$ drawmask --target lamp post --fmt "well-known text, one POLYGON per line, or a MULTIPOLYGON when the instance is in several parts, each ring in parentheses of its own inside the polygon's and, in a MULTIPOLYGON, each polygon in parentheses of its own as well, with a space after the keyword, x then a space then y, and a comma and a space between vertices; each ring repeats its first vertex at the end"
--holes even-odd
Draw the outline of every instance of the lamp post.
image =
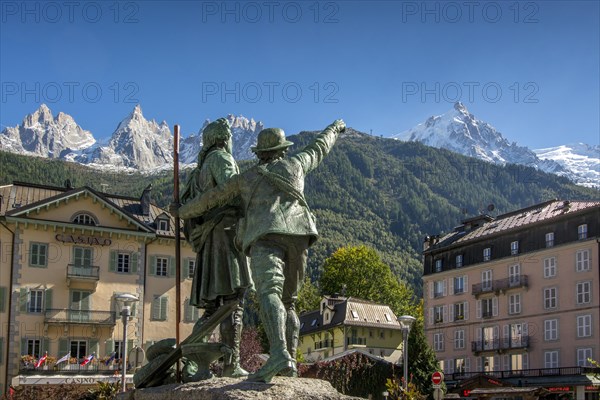
POLYGON ((123 327, 123 339, 121 348, 122 354, 122 375, 121 380, 122 388, 122 392, 126 392, 126 382, 127 360, 127 324, 131 314, 131 305, 139 300, 138 296, 131 294, 120 294, 115 296, 115 300, 122 304, 122 308, 121 312, 123 327))
POLYGON ((408 315, 404 315, 397 318, 401 326, 403 335, 403 341, 404 365, 403 369, 404 373, 404 377, 403 388, 406 393, 408 386, 408 336, 410 332, 411 327, 416 318, 412 316, 408 315))

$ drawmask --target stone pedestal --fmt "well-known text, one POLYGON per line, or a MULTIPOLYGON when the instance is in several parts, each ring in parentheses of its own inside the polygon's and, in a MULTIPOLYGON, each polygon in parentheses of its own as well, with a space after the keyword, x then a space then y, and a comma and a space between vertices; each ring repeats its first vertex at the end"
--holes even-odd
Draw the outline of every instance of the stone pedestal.
POLYGON ((350 400, 359 398, 340 394, 329 382, 318 379, 275 377, 270 384, 250 382, 239 378, 215 378, 204 381, 185 384, 172 384, 158 387, 139 389, 121 394, 116 399, 121 400, 260 400, 350 400))

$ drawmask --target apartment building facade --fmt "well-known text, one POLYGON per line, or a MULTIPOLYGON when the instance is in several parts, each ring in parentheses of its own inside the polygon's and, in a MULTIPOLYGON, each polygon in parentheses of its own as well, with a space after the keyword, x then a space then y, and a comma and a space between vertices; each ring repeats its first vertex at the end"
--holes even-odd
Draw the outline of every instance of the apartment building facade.
MULTIPOLYGON (((31 375, 45 374, 40 383, 57 383, 76 382, 74 376, 89 376, 97 372, 100 376, 87 379, 93 381, 110 376, 112 370, 117 369, 126 339, 129 349, 144 349, 155 341, 175 336, 175 238, 174 219, 165 211, 151 203, 151 191, 148 187, 139 199, 101 193, 91 188, 54 187, 21 183, 0 187, 0 394, 10 386, 33 382, 31 375), (133 314, 128 324, 128 336, 124 339, 118 296, 126 293, 136 295, 140 301, 132 307, 133 314), (34 363, 46 354, 50 358, 36 368, 34 363), (95 356, 88 365, 80 365, 91 355, 95 356), (69 360, 56 364, 58 360, 70 354, 69 360)), ((190 334, 199 311, 187 304, 195 265, 195 254, 190 246, 182 239, 181 258, 181 314, 180 335, 183 339, 190 334)))
POLYGON ((457 382, 479 373, 508 380, 516 385, 538 385, 549 389, 557 385, 581 399, 591 392, 597 397, 600 389, 585 372, 590 360, 600 358, 600 269, 599 264, 600 202, 554 200, 495 217, 484 215, 467 219, 450 234, 426 238, 424 245, 424 300, 426 316, 425 332, 449 381, 457 382))
POLYGON ((389 306, 351 297, 333 296, 324 296, 321 301, 319 309, 301 314, 299 318, 301 324, 299 342, 298 346, 307 362, 323 361, 350 350, 359 349, 368 354, 375 356, 392 363, 398 363, 402 356, 402 345, 403 339, 401 327, 395 315, 389 306))

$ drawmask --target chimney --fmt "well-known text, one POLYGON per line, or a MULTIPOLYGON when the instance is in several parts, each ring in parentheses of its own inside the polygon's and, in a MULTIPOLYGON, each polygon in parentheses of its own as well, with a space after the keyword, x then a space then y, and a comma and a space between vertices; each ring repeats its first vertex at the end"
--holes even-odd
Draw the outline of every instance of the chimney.
POLYGON ((147 216, 150 214, 151 192, 152 188, 152 184, 149 184, 144 190, 140 199, 140 204, 142 212, 142 215, 147 216))

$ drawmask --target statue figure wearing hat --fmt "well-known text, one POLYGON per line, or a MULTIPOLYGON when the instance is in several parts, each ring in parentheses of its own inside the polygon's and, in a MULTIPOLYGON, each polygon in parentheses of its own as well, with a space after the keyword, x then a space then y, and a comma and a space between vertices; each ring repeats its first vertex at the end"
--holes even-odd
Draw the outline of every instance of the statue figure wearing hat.
MULTIPOLYGON (((235 227, 240 217, 239 198, 234 197, 202 215, 184 217, 184 233, 197 255, 189 304, 204 309, 204 314, 196 323, 194 331, 224 303, 237 302, 238 304, 233 313, 220 324, 221 341, 232 349, 232 356, 224 360, 223 376, 237 377, 249 375, 240 366, 239 352, 241 337, 244 296, 246 289, 253 285, 246 256, 234 247, 235 227)), ((221 118, 205 126, 203 133, 203 146, 198 156, 198 164, 187 182, 182 198, 182 203, 188 202, 239 174, 238 166, 232 155, 232 138, 229 122, 225 119, 221 118)), ((210 371, 198 371, 195 376, 187 379, 192 381, 210 376, 210 371)))
POLYGON ((303 280, 306 264, 308 249, 318 237, 315 220, 304 197, 304 177, 319 165, 332 148, 339 134, 346 129, 343 120, 337 120, 319 133, 311 143, 298 153, 288 158, 284 157, 289 146, 294 144, 286 139, 284 131, 278 128, 263 129, 259 134, 256 147, 252 148, 258 159, 258 164, 241 174, 232 177, 214 188, 203 192, 179 208, 173 207, 172 211, 184 218, 204 218, 239 197, 244 216, 238 225, 237 238, 245 255, 250 256, 252 276, 256 288, 259 305, 259 313, 269 341, 269 358, 262 368, 248 378, 253 381, 270 382, 275 375, 297 376, 297 371, 295 358, 300 327, 295 308, 299 286, 303 280))

